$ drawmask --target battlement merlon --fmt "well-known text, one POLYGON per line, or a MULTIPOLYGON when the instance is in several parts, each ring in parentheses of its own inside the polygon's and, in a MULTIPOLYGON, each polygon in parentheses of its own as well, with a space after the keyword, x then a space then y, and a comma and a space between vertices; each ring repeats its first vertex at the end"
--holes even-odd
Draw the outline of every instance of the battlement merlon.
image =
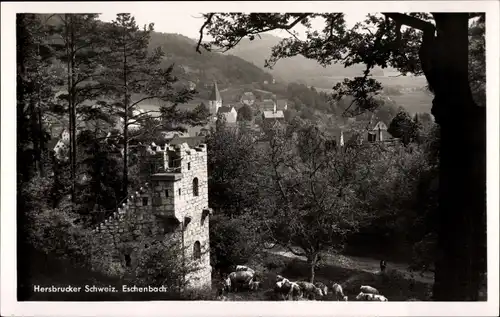
POLYGON ((189 161, 195 160, 203 164, 206 164, 207 158, 207 149, 206 144, 201 144, 197 146, 192 148, 186 143, 175 145, 169 145, 165 147, 164 154, 164 162, 165 170, 171 172, 181 173, 185 172, 188 167, 184 162, 189 161))
POLYGON ((179 152, 183 150, 195 150, 199 152, 206 152, 207 148, 206 144, 202 143, 192 148, 190 147, 188 143, 184 142, 184 143, 172 145, 171 144, 167 144, 164 146, 157 146, 153 144, 153 146, 157 147, 157 152, 163 152, 167 151, 174 152, 179 152))
POLYGON ((190 169, 190 162, 196 162, 202 165, 206 165, 207 159, 207 148, 206 144, 200 144, 194 147, 191 147, 186 143, 172 145, 167 143, 163 146, 152 143, 151 145, 147 146, 147 151, 153 160, 162 167, 158 170, 152 171, 153 175, 156 172, 182 173, 190 169))

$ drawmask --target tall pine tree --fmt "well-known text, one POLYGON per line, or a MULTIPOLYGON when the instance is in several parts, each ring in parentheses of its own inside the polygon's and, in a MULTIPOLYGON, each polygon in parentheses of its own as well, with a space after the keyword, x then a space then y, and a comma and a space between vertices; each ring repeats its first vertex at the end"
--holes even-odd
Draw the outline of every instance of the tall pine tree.
POLYGON ((165 120, 172 120, 189 123, 193 122, 196 115, 192 113, 184 113, 177 110, 177 104, 185 102, 192 98, 194 91, 186 88, 176 89, 175 84, 179 81, 173 74, 173 65, 164 70, 159 66, 165 54, 158 48, 149 53, 148 47, 151 34, 154 30, 153 23, 141 30, 138 26, 134 17, 129 14, 125 13, 117 15, 116 19, 107 27, 107 43, 104 56, 106 56, 106 75, 100 82, 107 90, 107 95, 116 101, 108 105, 120 119, 123 123, 123 129, 121 137, 123 145, 123 176, 122 193, 123 197, 127 197, 129 181, 129 145, 131 139, 130 124, 139 125, 149 117, 150 113, 155 112, 162 113, 165 120), (153 99, 160 100, 166 103, 157 111, 136 112, 141 102, 153 99), (140 96, 133 100, 133 96, 140 96))
MULTIPOLYGON (((66 65, 66 92, 58 97, 66 102, 69 121, 70 144, 71 188, 72 201, 76 203, 76 195, 75 190, 78 164, 77 157, 77 130, 81 122, 85 121, 88 117, 87 113, 91 111, 91 116, 95 116, 96 109, 91 102, 98 99, 102 94, 101 88, 97 80, 102 70, 103 52, 102 48, 105 41, 102 30, 103 24, 97 19, 99 14, 57 14, 52 17, 55 21, 48 22, 52 27, 51 43, 59 60, 66 65)), ((107 121, 112 121, 110 116, 107 121)))

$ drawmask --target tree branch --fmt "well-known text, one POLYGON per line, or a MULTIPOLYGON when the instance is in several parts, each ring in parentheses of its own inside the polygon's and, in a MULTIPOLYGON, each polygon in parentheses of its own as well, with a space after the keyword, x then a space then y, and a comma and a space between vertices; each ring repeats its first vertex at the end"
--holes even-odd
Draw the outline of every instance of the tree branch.
POLYGON ((155 96, 150 96, 142 98, 130 105, 129 106, 128 108, 131 109, 137 105, 139 103, 143 101, 157 98, 160 99, 167 97, 166 95, 153 95, 155 96))
POLYGON ((202 40, 203 40, 203 32, 205 28, 211 21, 215 13, 210 13, 207 18, 206 20, 201 27, 199 31, 200 36, 196 47, 196 51, 200 54, 201 54, 200 48, 202 40))
POLYGON ((423 31, 434 31, 435 28, 434 25, 429 22, 413 17, 400 13, 383 13, 386 17, 390 18, 399 24, 408 26, 423 31))

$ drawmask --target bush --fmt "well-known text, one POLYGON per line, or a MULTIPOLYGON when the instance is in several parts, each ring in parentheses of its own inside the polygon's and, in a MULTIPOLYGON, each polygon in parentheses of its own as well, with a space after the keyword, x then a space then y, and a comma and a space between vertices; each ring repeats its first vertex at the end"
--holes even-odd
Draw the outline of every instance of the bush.
POLYGON ((256 231, 257 227, 251 216, 244 215, 233 218, 230 218, 224 215, 218 215, 211 218, 210 231, 211 265, 217 270, 224 271, 228 269, 232 266, 246 263, 259 252, 259 240, 256 231))
POLYGON ((266 257, 264 260, 264 267, 268 269, 269 270, 279 270, 283 269, 286 265, 285 261, 281 258, 273 257, 266 257))
POLYGON ((91 249, 91 234, 89 230, 82 227, 76 223, 77 216, 71 212, 70 206, 66 205, 59 208, 54 208, 30 209, 27 215, 27 220, 26 224, 29 244, 37 250, 44 254, 67 260, 76 265, 90 267, 91 249))
POLYGON ((184 288, 189 283, 189 279, 183 278, 198 269, 193 265, 180 265, 181 261, 178 255, 184 251, 176 245, 165 245, 159 241, 150 245, 146 248, 142 248, 137 257, 138 261, 133 273, 135 281, 138 285, 151 286, 164 286, 168 288, 170 292, 175 293, 184 288))

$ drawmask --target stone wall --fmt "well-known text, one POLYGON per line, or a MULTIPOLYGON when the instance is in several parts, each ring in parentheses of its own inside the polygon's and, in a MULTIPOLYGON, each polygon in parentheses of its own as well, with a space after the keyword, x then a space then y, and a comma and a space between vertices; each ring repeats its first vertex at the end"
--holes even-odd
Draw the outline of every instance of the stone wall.
POLYGON ((94 231, 102 247, 107 250, 106 254, 109 259, 108 271, 113 274, 124 274, 128 266, 133 267, 136 263, 137 257, 147 240, 162 240, 166 243, 176 243, 184 247, 185 253, 183 257, 188 264, 195 264, 200 269, 186 277, 193 288, 206 287, 211 286, 211 273, 209 243, 209 229, 208 188, 207 150, 204 144, 192 149, 185 143, 175 147, 167 146, 163 149, 159 148, 155 151, 165 154, 164 172, 151 175, 151 183, 146 184, 128 198, 112 216, 98 226, 94 231), (195 250, 199 242, 199 257, 195 250))

